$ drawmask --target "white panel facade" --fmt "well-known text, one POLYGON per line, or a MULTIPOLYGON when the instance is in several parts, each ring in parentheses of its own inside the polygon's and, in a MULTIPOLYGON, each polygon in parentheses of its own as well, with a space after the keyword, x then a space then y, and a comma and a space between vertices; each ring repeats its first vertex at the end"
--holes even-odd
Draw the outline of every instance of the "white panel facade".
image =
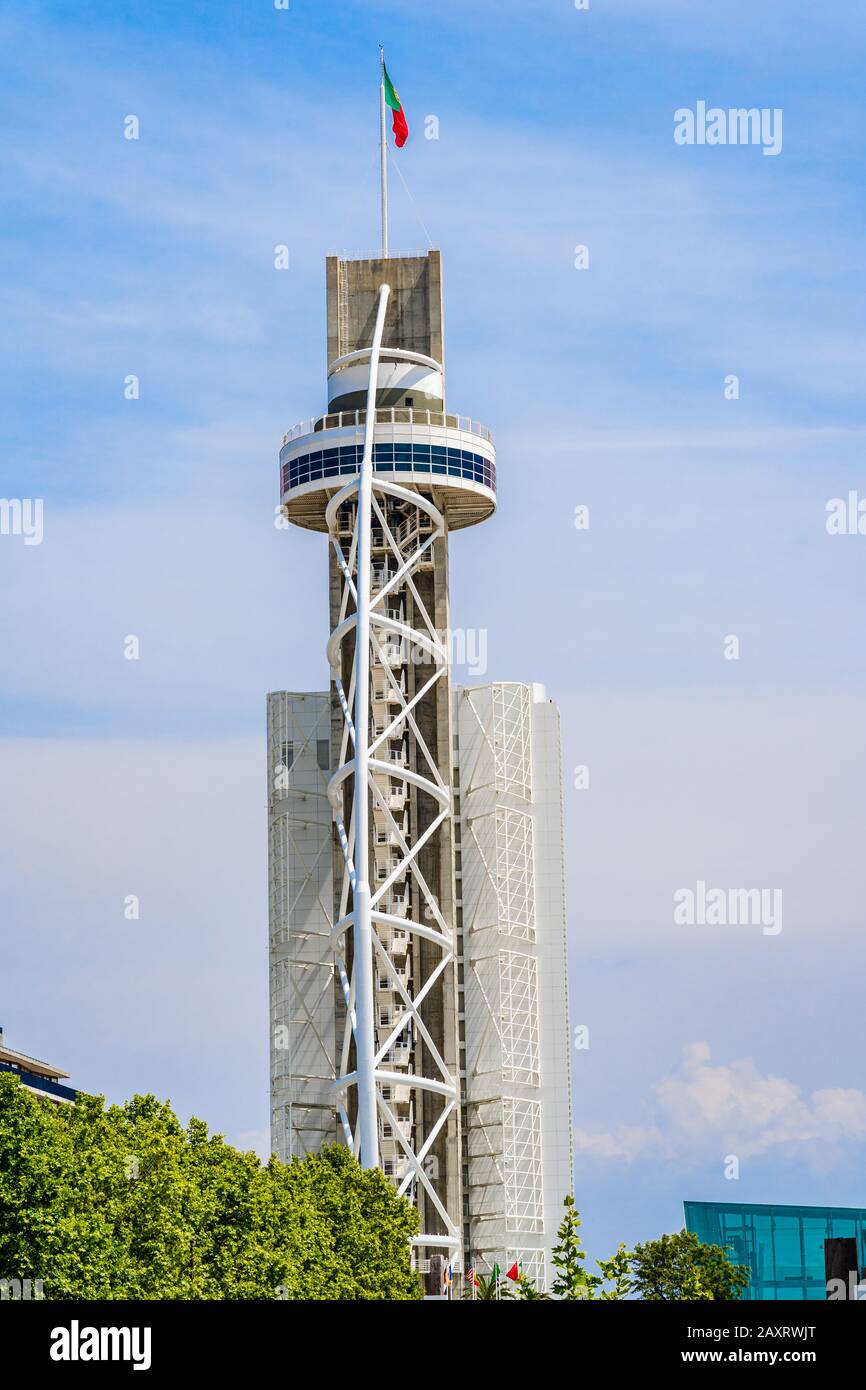
POLYGON ((572 1192, 572 1133, 559 713, 540 686, 506 683, 458 688, 454 693, 455 761, 455 819, 458 847, 458 926, 461 954, 464 1126, 465 1236, 469 1260, 482 1268, 508 1268, 515 1262, 544 1289, 552 1282, 551 1252, 566 1195, 572 1192))
POLYGON ((283 1162, 314 1151, 337 1138, 334 1105, 330 1087, 335 1074, 335 1014, 334 959, 330 941, 333 911, 332 818, 327 793, 330 758, 330 701, 327 693, 277 693, 268 696, 268 779, 272 1149, 283 1162))

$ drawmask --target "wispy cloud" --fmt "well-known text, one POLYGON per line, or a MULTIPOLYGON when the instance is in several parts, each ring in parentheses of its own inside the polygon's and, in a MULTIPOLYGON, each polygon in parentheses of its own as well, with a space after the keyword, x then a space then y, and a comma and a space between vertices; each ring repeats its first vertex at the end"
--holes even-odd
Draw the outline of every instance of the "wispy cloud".
POLYGON ((763 1075, 752 1060, 744 1059, 725 1064, 714 1064, 708 1044, 698 1041, 685 1049, 680 1069, 653 1085, 651 1107, 656 1119, 648 1125, 621 1124, 611 1131, 576 1131, 575 1152, 585 1158, 630 1161, 654 1157, 670 1162, 699 1163, 731 1155, 744 1160, 772 1152, 792 1160, 804 1152, 863 1143, 866 1138, 866 1093, 856 1088, 827 1087, 805 1095, 796 1083, 770 1074, 763 1075))

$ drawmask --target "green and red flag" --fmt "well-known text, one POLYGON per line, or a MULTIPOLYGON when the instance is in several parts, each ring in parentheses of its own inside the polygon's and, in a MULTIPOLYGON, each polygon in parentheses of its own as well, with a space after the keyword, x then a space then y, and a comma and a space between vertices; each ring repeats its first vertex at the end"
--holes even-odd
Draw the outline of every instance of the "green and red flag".
POLYGON ((408 138, 409 130, 408 125, 402 104, 383 63, 383 81, 386 105, 392 109, 392 128, 397 148, 402 148, 408 138))

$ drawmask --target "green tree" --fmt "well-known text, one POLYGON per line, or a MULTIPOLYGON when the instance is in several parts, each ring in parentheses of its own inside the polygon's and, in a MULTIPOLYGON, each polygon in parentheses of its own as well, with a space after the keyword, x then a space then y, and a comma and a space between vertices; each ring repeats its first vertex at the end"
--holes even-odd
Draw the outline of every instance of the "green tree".
POLYGON ((750 1274, 748 1266, 732 1263, 725 1247, 700 1243, 695 1233, 684 1230, 636 1246, 630 1260, 635 1292, 644 1300, 720 1300, 731 1301, 740 1298, 749 1281, 750 1274))
POLYGON ((184 1129, 168 1104, 146 1095, 106 1109, 102 1098, 81 1095, 74 1106, 56 1106, 26 1090, 15 1076, 0 1074, 0 1277, 41 1279, 46 1299, 415 1299, 422 1296, 418 1279, 409 1262, 410 1239, 418 1230, 418 1215, 378 1170, 362 1170, 345 1148, 336 1146, 288 1165, 237 1151, 195 1118, 184 1129))
POLYGON ((518 1299, 524 1301, 549 1300, 549 1294, 539 1291, 530 1278, 523 1274, 519 1273, 516 1285, 518 1299))
POLYGON ((633 1287, 631 1276, 631 1267, 632 1253, 628 1251, 624 1243, 620 1243, 614 1255, 608 1260, 598 1259, 597 1264, 603 1281, 611 1285, 599 1295, 604 1300, 621 1300, 627 1298, 633 1287))
POLYGON ((596 1289, 602 1282, 600 1277, 587 1271, 584 1267, 586 1257, 579 1231, 581 1221, 573 1197, 569 1195, 564 1199, 565 1213, 557 1234, 558 1242, 552 1253, 553 1264, 559 1271, 553 1285, 553 1292, 556 1297, 569 1300, 594 1298, 596 1289))

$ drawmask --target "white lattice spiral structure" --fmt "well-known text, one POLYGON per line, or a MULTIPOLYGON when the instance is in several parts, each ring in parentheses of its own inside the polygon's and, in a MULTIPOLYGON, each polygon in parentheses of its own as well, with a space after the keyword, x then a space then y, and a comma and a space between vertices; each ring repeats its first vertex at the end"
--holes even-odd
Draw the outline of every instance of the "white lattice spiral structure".
MULTIPOLYGON (((387 852, 374 858, 386 869, 371 889, 370 906, 375 970, 391 984, 396 1012, 390 1021, 377 1017, 374 1060, 375 1101, 383 1130, 395 1138, 401 1160, 400 1193, 413 1194, 417 1183, 422 1185, 445 1224, 448 1236, 418 1237, 418 1244, 456 1245, 460 1238, 423 1164, 457 1102, 457 1082, 421 1017, 420 1006, 453 960, 453 936, 419 866, 418 854, 450 815, 450 793, 413 714, 435 683, 448 675, 448 650, 439 638, 412 576, 435 540, 445 534, 442 517, 430 502, 396 483, 376 481, 371 498, 378 553, 371 584, 370 620, 371 724, 367 734, 367 795, 371 799, 373 843, 387 852), (416 1091, 429 1091, 446 1099, 435 1124, 416 1149, 416 1091), (405 814, 412 787, 434 800, 437 812, 421 835, 412 838, 405 814), (439 948, 439 962, 418 988, 413 949, 420 937, 439 948), (406 693, 406 666, 419 656, 428 657, 432 672, 409 699, 406 693), (427 1076, 416 1071, 416 1043, 421 1036, 434 1063, 435 1071, 427 1076), (405 748, 410 737, 426 773, 411 769, 395 747, 405 748), (416 622, 412 627, 403 618, 406 595, 411 595, 416 622)), ((346 1024, 337 1083, 339 1112, 349 1145, 360 1153, 359 1133, 349 1125, 348 1090, 360 1080, 349 1060, 357 1049, 357 970, 349 970, 346 940, 355 923, 352 907, 358 877, 348 848, 356 842, 356 793, 349 828, 343 819, 343 789, 356 772, 356 754, 361 732, 351 717, 357 706, 356 663, 348 692, 342 682, 346 644, 357 642, 357 553, 359 549, 359 480, 343 488, 328 505, 328 527, 343 576, 342 619, 328 643, 328 657, 345 722, 339 766, 327 788, 346 859, 338 921, 334 928, 335 955, 346 1003, 346 1024), (346 508, 355 512, 348 553, 341 542, 341 513, 345 527, 346 508)))
MULTIPOLYGON (((414 578, 435 542, 445 536, 445 520, 433 503, 414 490, 372 476, 378 340, 370 356, 370 405, 361 474, 332 497, 326 510, 328 530, 343 580, 339 620, 326 649, 344 722, 339 761, 328 791, 345 860, 338 915, 332 936, 338 974, 347 1010, 335 1090, 346 1142, 370 1166, 379 1160, 380 1137, 391 1139, 397 1157, 386 1161, 402 1192, 414 1197, 419 1184, 440 1216, 445 1231, 420 1234, 415 1244, 459 1249, 460 1235, 425 1167, 425 1160, 458 1103, 458 1083, 423 1019, 421 1005, 454 961, 454 937, 420 868, 419 853, 451 816, 451 792, 418 725, 417 709, 438 682, 448 677, 448 650, 438 634, 414 578), (408 806, 413 794, 429 798, 436 811, 421 833, 411 833, 408 806), (418 1092, 436 1094, 443 1101, 433 1125, 419 1127, 418 1092), (372 972, 385 982, 394 1005, 373 1015, 372 972), (437 947, 438 961, 422 977, 417 944, 422 938, 437 947), (410 697, 406 691, 409 662, 432 668, 410 697), (369 1090, 372 1086, 377 1130, 370 1135, 369 1090), (418 1070, 419 1041, 430 1065, 426 1074, 418 1070), (355 1123, 350 1122, 349 1092, 356 1088, 355 1123), (371 844, 376 879, 369 873, 371 844)), ((388 287, 383 287, 378 332, 388 287)))

